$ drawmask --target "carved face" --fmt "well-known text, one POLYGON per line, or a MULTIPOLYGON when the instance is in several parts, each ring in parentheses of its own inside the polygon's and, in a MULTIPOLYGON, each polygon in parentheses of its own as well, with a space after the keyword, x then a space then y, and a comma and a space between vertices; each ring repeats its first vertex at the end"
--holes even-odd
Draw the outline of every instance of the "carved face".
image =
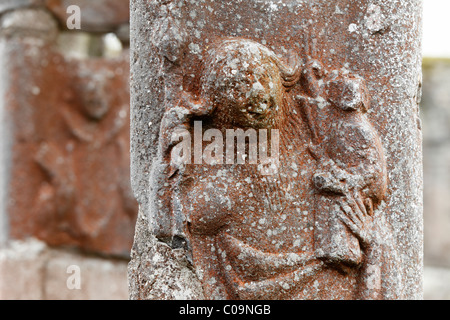
POLYGON ((268 127, 273 126, 276 116, 282 105, 283 93, 283 88, 277 67, 272 65, 260 66, 256 67, 248 76, 246 81, 242 83, 236 83, 234 88, 230 90, 227 103, 230 112, 234 114, 238 124, 251 127, 268 127))
POLYGON ((222 122, 229 123, 242 127, 263 128, 269 128, 274 125, 283 103, 283 95, 285 91, 278 66, 274 61, 272 55, 267 49, 263 49, 251 43, 231 43, 225 48, 221 48, 223 51, 216 55, 209 65, 205 77, 204 94, 213 105, 222 122))

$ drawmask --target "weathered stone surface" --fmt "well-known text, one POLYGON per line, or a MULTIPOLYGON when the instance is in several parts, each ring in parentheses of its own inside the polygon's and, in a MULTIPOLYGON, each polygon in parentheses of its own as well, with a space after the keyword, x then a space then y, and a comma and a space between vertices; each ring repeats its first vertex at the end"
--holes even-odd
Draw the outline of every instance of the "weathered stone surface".
POLYGON ((137 211, 137 204, 131 192, 129 177, 129 57, 126 51, 117 59, 94 58, 90 59, 69 59, 59 52, 55 45, 56 37, 47 37, 52 32, 57 33, 57 25, 50 14, 41 9, 24 9, 3 14, 0 44, 3 69, 1 76, 1 96, 2 132, 8 132, 2 140, 2 167, 8 168, 0 179, 5 187, 2 191, 2 222, 6 237, 21 239, 34 236, 54 246, 67 245, 103 254, 129 256, 137 211), (34 22, 24 26, 21 17, 34 22))
POLYGON ((0 3, 0 65, 0 183, 0 299, 127 299, 126 261, 122 258, 129 258, 138 206, 131 192, 129 175, 129 56, 126 50, 114 60, 100 49, 94 58, 91 48, 102 41, 102 33, 120 31, 125 42, 129 12, 128 1, 84 1, 4 0, 0 3), (81 7, 82 32, 66 32, 62 38, 60 29, 66 27, 67 7, 74 4, 81 7), (67 268, 72 265, 79 267, 81 272, 81 289, 71 290, 67 286, 67 268))
POLYGON ((139 222, 137 225, 136 235, 149 241, 135 243, 132 253, 135 258, 129 263, 128 270, 128 282, 136 285, 130 288, 130 299, 137 300, 152 299, 150 300, 162 299, 166 300, 173 299, 204 299, 203 291, 194 272, 189 262, 186 258, 185 251, 181 248, 174 250, 166 244, 159 241, 149 231, 147 227, 148 223, 147 218, 141 215, 140 219, 145 220, 139 222))
POLYGON ((22 9, 15 10, 5 14, 0 17, 0 31, 3 37, 33 37, 38 38, 47 42, 55 41, 58 32, 57 23, 48 11, 39 8, 35 9, 24 8, 22 9), (29 21, 33 21, 32 25, 29 21))
POLYGON ((135 298, 177 298, 159 289, 189 263, 192 275, 180 277, 178 287, 202 288, 202 294, 196 292, 188 298, 231 299, 417 299, 422 297, 422 213, 421 136, 418 111, 421 81, 420 37, 421 1, 380 2, 376 4, 347 1, 283 2, 250 1, 243 3, 206 1, 201 3, 177 1, 151 2, 136 0, 131 2, 132 96, 132 184, 141 208, 129 272, 131 296, 135 298), (211 147, 200 138, 200 151, 195 147, 197 121, 202 121, 201 135, 209 132, 219 143, 215 148, 220 151, 220 140, 228 129, 278 130, 280 140, 277 170, 268 174, 262 164, 240 164, 202 155, 203 147, 211 147), (161 265, 152 259, 162 255, 169 271, 153 285, 148 272, 159 272, 161 265), (179 137, 194 137, 192 163, 190 146, 179 141, 179 137), (156 241, 162 242, 151 251, 142 248, 156 241), (168 245, 178 254, 170 259, 168 245), (186 259, 178 258, 181 251, 186 259))

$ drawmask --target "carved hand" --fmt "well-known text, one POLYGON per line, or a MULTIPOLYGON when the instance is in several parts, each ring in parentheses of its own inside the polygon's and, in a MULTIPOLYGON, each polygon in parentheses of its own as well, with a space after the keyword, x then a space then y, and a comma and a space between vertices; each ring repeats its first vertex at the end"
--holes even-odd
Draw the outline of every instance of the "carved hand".
POLYGON ((367 210, 359 193, 356 193, 351 196, 347 195, 345 199, 340 202, 341 211, 339 213, 339 218, 351 231, 358 239, 363 249, 373 248, 376 243, 376 238, 374 234, 373 218, 367 210))

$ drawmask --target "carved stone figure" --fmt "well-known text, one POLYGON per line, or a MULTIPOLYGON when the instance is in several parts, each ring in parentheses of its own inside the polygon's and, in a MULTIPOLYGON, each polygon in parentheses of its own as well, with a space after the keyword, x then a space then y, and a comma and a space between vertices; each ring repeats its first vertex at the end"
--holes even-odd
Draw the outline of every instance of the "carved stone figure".
POLYGON ((303 107, 303 112, 311 132, 312 142, 308 149, 319 164, 318 172, 313 175, 314 186, 320 193, 317 197, 317 212, 329 210, 329 213, 317 214, 315 238, 317 254, 329 263, 359 265, 362 261, 361 250, 357 239, 349 234, 345 225, 341 224, 337 211, 342 211, 344 206, 348 206, 347 200, 353 199, 371 216, 384 197, 387 187, 387 176, 383 149, 377 133, 364 115, 369 108, 370 98, 364 80, 359 77, 349 74, 344 75, 338 71, 328 73, 318 61, 313 61, 305 71, 305 84, 309 87, 307 92, 313 92, 313 96, 297 96, 303 107))
MULTIPOLYGON (((411 43, 409 68, 393 63, 399 60, 389 37, 408 37, 407 44, 415 41, 414 28, 400 31, 384 20, 381 32, 374 32, 370 22, 389 15, 399 7, 348 1, 247 1, 243 3, 206 1, 201 4, 179 1, 150 2, 134 0, 132 4, 132 137, 132 184, 140 209, 129 272, 131 299, 398 299, 418 296, 420 249, 407 246, 420 238, 417 180, 409 181, 417 167, 415 114, 411 116, 413 100, 396 89, 403 72, 412 80, 418 74, 416 48, 411 43), (400 174, 398 149, 409 161, 402 161, 410 175, 400 174), (405 148, 393 136, 403 133, 405 148), (402 132, 400 123, 411 129, 409 136, 402 132)), ((396 12, 405 19, 418 16, 402 10, 396 12)))
MULTIPOLYGON (((376 245, 372 241, 374 213, 383 199, 387 182, 384 155, 378 136, 364 115, 368 107, 369 95, 362 78, 325 70, 318 61, 308 62, 303 66, 294 52, 285 63, 265 46, 248 39, 220 39, 207 51, 198 98, 186 91, 174 106, 168 106, 162 120, 159 147, 159 159, 153 164, 151 197, 158 207, 151 209, 149 220, 157 237, 187 249, 191 263, 195 263, 208 297, 242 299, 304 298, 306 286, 321 273, 334 269, 349 274, 345 276, 356 281, 368 281, 363 265, 378 265, 377 258, 363 253, 376 245), (207 128, 214 128, 224 134, 227 129, 278 129, 282 138, 279 172, 271 176, 262 174, 259 164, 236 164, 194 165, 189 156, 186 163, 174 163, 172 150, 179 142, 175 133, 184 130, 194 136, 194 120, 205 122, 207 128), (305 208, 301 201, 303 197, 314 197, 315 208, 305 208), (309 183, 317 192, 300 192, 299 184, 309 183), (294 168, 306 171, 301 177, 294 168), (306 244, 313 233, 313 242, 306 244), (290 240, 284 233, 293 235, 290 240)), ((374 298, 381 297, 381 285, 376 285, 370 294, 374 298)), ((377 283, 381 283, 377 273, 377 283)))

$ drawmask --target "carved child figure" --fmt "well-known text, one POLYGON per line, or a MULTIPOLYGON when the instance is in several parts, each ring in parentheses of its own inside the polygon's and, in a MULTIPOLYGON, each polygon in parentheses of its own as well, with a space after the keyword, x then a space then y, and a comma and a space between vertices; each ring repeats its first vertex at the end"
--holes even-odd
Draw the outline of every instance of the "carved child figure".
POLYGON ((312 136, 311 153, 320 165, 313 177, 314 186, 318 190, 315 239, 316 253, 322 260, 340 267, 360 265, 362 261, 362 255, 359 241, 355 238, 341 221, 339 212, 348 211, 350 201, 355 201, 372 217, 375 208, 379 205, 385 194, 387 186, 386 164, 380 139, 365 115, 369 107, 369 97, 367 88, 362 78, 346 73, 335 71, 331 73, 324 71, 322 65, 316 61, 310 64, 310 69, 306 68, 304 78, 310 92, 315 93, 310 97, 298 96, 303 108, 303 113, 310 127, 312 136))

